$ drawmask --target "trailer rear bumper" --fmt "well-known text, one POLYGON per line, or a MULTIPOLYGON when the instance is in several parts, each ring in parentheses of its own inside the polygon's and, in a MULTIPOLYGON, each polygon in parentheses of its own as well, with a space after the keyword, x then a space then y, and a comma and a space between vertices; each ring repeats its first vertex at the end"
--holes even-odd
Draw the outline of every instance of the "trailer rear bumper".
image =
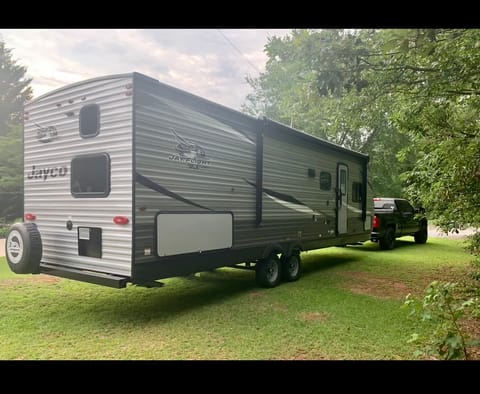
POLYGON ((130 278, 110 274, 78 269, 45 263, 40 263, 40 273, 69 279, 78 280, 94 284, 102 285, 115 288, 125 288, 130 278))

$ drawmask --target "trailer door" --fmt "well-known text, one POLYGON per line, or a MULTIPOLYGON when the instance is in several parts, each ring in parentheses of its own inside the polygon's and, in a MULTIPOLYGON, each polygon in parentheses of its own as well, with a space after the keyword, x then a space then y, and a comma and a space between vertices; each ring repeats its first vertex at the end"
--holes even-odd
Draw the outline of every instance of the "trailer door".
POLYGON ((347 233, 348 207, 347 200, 348 202, 348 190, 347 186, 348 176, 348 167, 343 164, 339 164, 337 172, 337 230, 339 234, 347 233))

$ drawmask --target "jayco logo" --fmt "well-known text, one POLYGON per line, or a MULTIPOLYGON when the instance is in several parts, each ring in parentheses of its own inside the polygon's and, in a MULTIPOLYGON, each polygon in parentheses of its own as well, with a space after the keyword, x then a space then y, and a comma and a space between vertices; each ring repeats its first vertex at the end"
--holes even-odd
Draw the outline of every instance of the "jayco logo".
POLYGON ((43 181, 46 181, 48 177, 54 178, 58 176, 58 177, 62 177, 66 175, 69 169, 65 166, 60 167, 42 168, 38 168, 34 165, 33 164, 31 172, 27 174, 27 178, 30 179, 43 179, 43 181))
POLYGON ((58 133, 55 127, 53 126, 49 126, 43 127, 35 122, 35 126, 37 127, 37 140, 43 143, 47 143, 52 141, 58 137, 58 133))
POLYGON ((177 132, 172 128, 172 132, 174 135, 177 143, 175 148, 178 154, 174 154, 169 156, 169 160, 176 161, 187 164, 188 167, 197 169, 202 168, 207 168, 212 163, 207 158, 204 150, 199 145, 192 141, 184 138, 177 134, 177 132))

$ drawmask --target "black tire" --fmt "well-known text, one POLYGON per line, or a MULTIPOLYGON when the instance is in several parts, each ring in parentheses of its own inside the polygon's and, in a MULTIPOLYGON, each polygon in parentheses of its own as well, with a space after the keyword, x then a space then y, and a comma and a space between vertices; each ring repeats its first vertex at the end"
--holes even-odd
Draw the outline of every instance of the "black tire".
POLYGON ((393 227, 388 227, 383 237, 379 239, 379 243, 380 249, 385 250, 390 250, 394 249, 395 245, 395 231, 393 227))
POLYGON ((270 288, 276 287, 280 283, 281 275, 281 266, 280 261, 276 255, 273 255, 264 260, 260 260, 256 265, 256 280, 259 285, 263 287, 270 288))
POLYGON ((422 227, 418 232, 414 234, 415 243, 420 244, 424 244, 427 242, 428 238, 428 227, 426 223, 424 223, 423 222, 422 227))
POLYGON ((5 242, 5 254, 9 266, 12 271, 18 274, 24 274, 39 273, 40 263, 42 255, 42 244, 41 237, 36 225, 33 223, 15 223, 9 230, 5 242))
POLYGON ((288 256, 282 260, 282 277, 284 281, 288 282, 292 282, 298 280, 301 275, 302 268, 301 259, 299 254, 293 254, 295 255, 288 256))

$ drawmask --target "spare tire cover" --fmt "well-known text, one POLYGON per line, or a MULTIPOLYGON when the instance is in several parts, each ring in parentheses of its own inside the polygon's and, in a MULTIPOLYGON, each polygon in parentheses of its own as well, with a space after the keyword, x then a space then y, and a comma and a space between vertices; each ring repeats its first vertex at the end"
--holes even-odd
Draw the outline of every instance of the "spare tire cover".
POLYGON ((17 223, 12 226, 7 234, 5 245, 5 253, 9 267, 14 272, 19 274, 38 273, 39 271, 42 254, 42 247, 41 236, 35 223, 17 223))

